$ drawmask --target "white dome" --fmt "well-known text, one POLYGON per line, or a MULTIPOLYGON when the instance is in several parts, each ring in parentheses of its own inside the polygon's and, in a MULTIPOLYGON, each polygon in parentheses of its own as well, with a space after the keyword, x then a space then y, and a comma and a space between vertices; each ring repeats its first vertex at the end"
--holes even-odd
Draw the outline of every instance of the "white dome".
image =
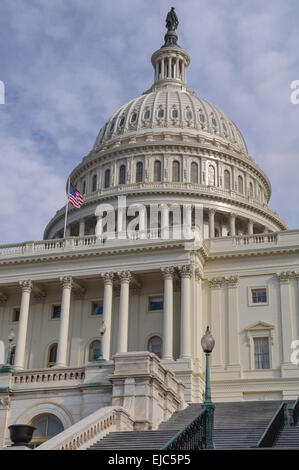
POLYGON ((165 132, 165 128, 181 132, 183 128, 185 133, 187 133, 205 136, 210 135, 222 139, 243 153, 248 154, 246 144, 244 139, 236 125, 222 112, 215 106, 206 100, 199 97, 194 93, 169 84, 165 86, 146 93, 124 105, 116 111, 106 123, 100 131, 95 143, 94 150, 98 150, 107 143, 115 139, 118 140, 124 136, 153 132, 165 132))

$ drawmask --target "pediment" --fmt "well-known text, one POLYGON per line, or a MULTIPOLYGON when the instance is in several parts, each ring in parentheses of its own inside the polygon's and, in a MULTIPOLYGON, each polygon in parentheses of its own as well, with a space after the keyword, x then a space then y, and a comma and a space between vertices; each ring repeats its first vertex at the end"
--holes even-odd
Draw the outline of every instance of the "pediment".
POLYGON ((259 321, 245 328, 246 331, 256 331, 263 330, 268 329, 266 330, 274 329, 275 327, 274 325, 261 321, 259 321))

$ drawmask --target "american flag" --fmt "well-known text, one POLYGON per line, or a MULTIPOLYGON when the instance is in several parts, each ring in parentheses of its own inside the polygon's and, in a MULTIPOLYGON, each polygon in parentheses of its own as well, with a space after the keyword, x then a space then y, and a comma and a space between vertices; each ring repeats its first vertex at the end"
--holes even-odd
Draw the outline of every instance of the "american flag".
POLYGON ((70 183, 68 198, 69 199, 69 203, 73 205, 74 207, 79 208, 80 208, 83 203, 83 199, 81 193, 70 183))

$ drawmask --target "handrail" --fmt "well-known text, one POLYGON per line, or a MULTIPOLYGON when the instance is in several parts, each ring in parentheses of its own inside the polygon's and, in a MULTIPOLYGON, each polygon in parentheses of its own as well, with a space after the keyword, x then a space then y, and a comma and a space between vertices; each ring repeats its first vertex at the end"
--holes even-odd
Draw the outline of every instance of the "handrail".
POLYGON ((289 418, 289 425, 291 426, 295 426, 297 422, 299 415, 299 397, 298 397, 293 406, 292 406, 288 408, 289 418))
POLYGON ((252 445, 249 447, 261 448, 268 447, 272 447, 272 445, 279 432, 284 425, 285 421, 285 416, 286 402, 282 402, 280 406, 275 414, 272 418, 266 429, 259 440, 257 444, 252 445))
POLYGON ((160 450, 195 450, 204 449, 206 446, 206 426, 207 410, 203 409, 196 417, 181 430, 176 433, 174 437, 167 442, 160 450))

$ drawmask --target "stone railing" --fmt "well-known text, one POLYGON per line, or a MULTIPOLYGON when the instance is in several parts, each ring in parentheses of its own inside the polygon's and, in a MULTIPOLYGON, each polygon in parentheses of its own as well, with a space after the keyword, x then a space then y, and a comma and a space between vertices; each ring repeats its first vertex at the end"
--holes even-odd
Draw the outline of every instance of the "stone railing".
POLYGON ((110 432, 121 431, 129 431, 133 430, 133 422, 127 411, 123 407, 108 406, 100 409, 70 427, 61 433, 55 436, 46 442, 40 445, 36 450, 84 450, 88 448, 103 437, 110 432))
POLYGON ((235 238, 235 242, 236 246, 247 245, 257 244, 270 243, 277 243, 278 237, 277 233, 267 233, 265 234, 247 235, 243 236, 239 236, 235 238))
POLYGON ((74 368, 62 369, 48 368, 50 369, 28 370, 21 372, 14 372, 12 376, 11 383, 14 388, 22 387, 21 388, 33 386, 45 387, 62 385, 65 386, 69 384, 73 386, 79 384, 83 384, 85 376, 85 368, 74 368))

